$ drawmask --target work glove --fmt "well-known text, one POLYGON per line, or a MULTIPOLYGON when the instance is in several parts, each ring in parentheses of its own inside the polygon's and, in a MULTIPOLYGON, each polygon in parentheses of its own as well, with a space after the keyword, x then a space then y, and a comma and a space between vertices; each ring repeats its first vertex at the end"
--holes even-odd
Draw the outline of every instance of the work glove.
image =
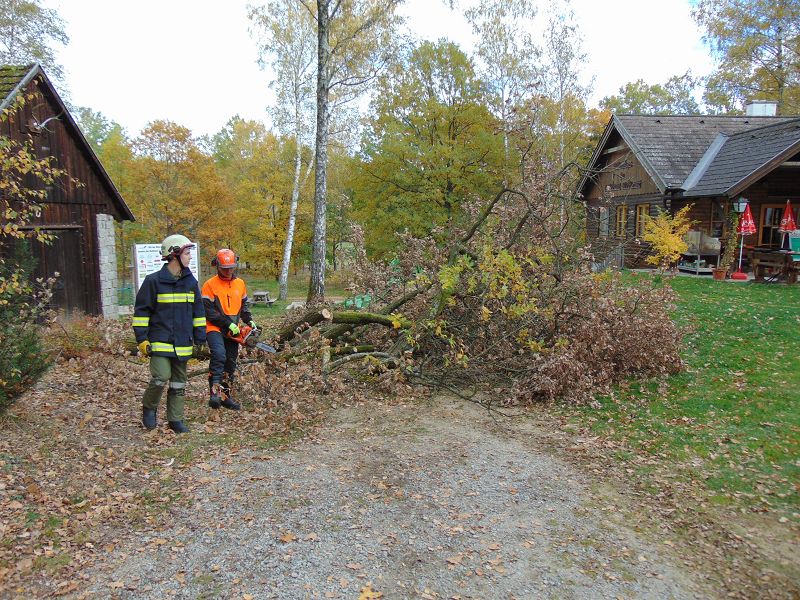
POLYGON ((251 320, 249 324, 252 329, 257 330, 258 328, 255 322, 256 321, 251 320))
POLYGON ((150 348, 150 344, 149 340, 145 340, 138 344, 139 353, 143 356, 149 356, 151 353, 150 348))
POLYGON ((233 336, 235 336, 239 335, 240 331, 240 330, 237 324, 233 323, 231 323, 228 328, 230 332, 233 336))

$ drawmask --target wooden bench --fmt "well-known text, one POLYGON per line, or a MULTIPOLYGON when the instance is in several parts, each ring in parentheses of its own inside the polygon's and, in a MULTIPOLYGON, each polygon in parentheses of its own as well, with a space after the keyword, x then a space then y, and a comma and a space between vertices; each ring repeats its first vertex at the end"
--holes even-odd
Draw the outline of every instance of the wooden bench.
POLYGON ((267 306, 272 306, 275 300, 271 298, 269 291, 259 291, 261 290, 252 292, 252 300, 254 304, 263 304, 267 306))

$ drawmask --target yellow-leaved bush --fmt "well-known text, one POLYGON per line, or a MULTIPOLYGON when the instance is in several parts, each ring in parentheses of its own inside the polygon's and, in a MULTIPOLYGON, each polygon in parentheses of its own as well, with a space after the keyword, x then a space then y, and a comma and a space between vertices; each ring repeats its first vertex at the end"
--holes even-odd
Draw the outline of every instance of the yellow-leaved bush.
POLYGON ((647 257, 646 262, 657 266, 661 269, 665 270, 675 265, 688 248, 685 237, 693 224, 688 215, 693 205, 687 205, 676 211, 674 215, 660 209, 655 217, 645 216, 643 240, 651 245, 653 253, 647 257))

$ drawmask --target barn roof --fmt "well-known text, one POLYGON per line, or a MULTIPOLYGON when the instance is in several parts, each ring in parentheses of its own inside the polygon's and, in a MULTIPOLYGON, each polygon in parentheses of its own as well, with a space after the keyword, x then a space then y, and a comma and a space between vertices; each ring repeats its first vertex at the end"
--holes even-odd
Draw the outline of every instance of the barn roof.
POLYGON ((587 173, 580 184, 579 191, 584 192, 592 173, 596 171, 610 137, 616 131, 642 165, 661 192, 686 190, 687 185, 693 185, 693 196, 720 194, 721 180, 713 179, 730 166, 731 153, 739 153, 733 160, 737 168, 755 170, 764 165, 773 143, 780 143, 767 134, 748 138, 747 133, 761 128, 768 129, 797 121, 797 117, 713 116, 697 115, 613 115, 590 161, 587 173), (727 142, 735 138, 736 142, 720 152, 727 142), (763 158, 760 165, 754 164, 763 158), (703 187, 698 187, 702 180, 703 187))
POLYGON ((0 110, 7 108, 19 92, 35 75, 34 65, 19 66, 4 65, 0 67, 0 110))
POLYGON ((55 102, 64 118, 65 125, 75 136, 88 159, 96 168, 112 199, 115 206, 124 220, 134 221, 135 218, 92 148, 84 136, 80 129, 39 63, 24 66, 14 65, 0 65, 0 110, 4 110, 9 107, 19 93, 27 87, 38 75, 44 92, 55 102))

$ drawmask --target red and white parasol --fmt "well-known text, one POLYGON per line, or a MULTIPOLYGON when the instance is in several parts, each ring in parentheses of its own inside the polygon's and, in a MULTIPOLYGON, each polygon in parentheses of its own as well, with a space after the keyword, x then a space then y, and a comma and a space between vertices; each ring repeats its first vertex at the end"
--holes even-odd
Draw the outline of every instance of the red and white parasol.
POLYGON ((737 271, 731 275, 731 279, 736 280, 746 280, 747 276, 741 270, 743 246, 743 239, 745 235, 753 235, 757 230, 749 204, 747 204, 737 227, 737 233, 742 236, 741 238, 740 247, 739 266, 737 271))
POLYGON ((750 208, 749 203, 746 207, 737 227, 737 233, 743 236, 755 234, 757 230, 750 208))
POLYGON ((781 245, 782 248, 784 239, 785 241, 786 234, 791 233, 798 229, 793 213, 790 201, 787 199, 782 218, 780 222, 779 231, 784 234, 781 245))

